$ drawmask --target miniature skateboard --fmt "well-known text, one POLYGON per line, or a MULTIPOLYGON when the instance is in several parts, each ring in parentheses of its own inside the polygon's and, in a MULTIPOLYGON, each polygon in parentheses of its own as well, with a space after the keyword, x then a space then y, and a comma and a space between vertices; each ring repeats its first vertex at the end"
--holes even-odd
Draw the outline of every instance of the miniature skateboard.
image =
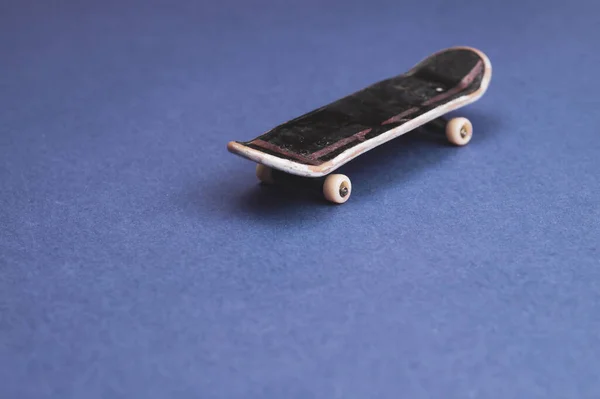
POLYGON ((438 52, 423 60, 407 72, 374 84, 329 104, 277 126, 248 142, 230 141, 227 147, 230 152, 257 163, 256 174, 261 182, 269 184, 278 183, 307 184, 314 187, 329 201, 340 204, 346 202, 350 196, 352 188, 350 180, 346 175, 330 173, 362 154, 388 141, 425 125, 441 127, 450 143, 463 147, 471 140, 473 129, 471 122, 465 118, 459 117, 448 121, 443 118, 445 114, 477 101, 487 90, 492 74, 491 62, 483 52, 469 47, 453 47, 438 52))

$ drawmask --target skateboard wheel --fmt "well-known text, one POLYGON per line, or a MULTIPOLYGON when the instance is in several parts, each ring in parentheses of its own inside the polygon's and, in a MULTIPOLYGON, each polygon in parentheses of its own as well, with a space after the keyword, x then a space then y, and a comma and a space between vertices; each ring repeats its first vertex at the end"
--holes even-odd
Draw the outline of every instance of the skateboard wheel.
POLYGON ((461 146, 468 144, 472 137, 473 129, 472 124, 467 118, 461 117, 457 117, 459 118, 454 118, 449 121, 446 126, 446 136, 449 142, 456 145, 461 146))
POLYGON ((268 184, 273 184, 274 182, 272 175, 272 169, 262 164, 257 164, 256 169, 256 175, 259 180, 263 183, 268 184))
POLYGON ((339 204, 345 203, 349 198, 351 194, 351 189, 352 189, 350 180, 347 176, 340 174, 333 174, 326 177, 323 186, 323 192, 325 199, 331 202, 339 204))

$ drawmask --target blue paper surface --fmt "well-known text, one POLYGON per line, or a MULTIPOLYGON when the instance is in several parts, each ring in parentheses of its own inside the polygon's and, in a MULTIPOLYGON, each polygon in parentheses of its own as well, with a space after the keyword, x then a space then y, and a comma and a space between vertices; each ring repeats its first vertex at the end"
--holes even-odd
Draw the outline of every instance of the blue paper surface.
POLYGON ((55 2, 3 1, 0 11, 0 398, 597 398, 600 394, 600 186, 598 2, 589 1, 302 1, 134 1, 67 1, 55 2), (467 147, 457 148, 424 134, 407 135, 369 152, 340 170, 353 180, 352 198, 340 207, 293 192, 257 185, 253 164, 226 152, 227 141, 251 139, 272 127, 382 79, 402 73, 433 52, 456 44, 477 47, 489 55, 495 72, 488 92, 480 101, 456 113, 473 121, 475 137, 467 147))

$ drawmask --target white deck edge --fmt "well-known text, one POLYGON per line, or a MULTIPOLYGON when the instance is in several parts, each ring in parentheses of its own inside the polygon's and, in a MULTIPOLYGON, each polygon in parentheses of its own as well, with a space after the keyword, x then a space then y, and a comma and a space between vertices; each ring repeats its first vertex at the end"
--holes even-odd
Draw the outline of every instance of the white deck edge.
MULTIPOLYGON (((492 77, 492 67, 489 58, 482 52, 474 48, 465 46, 458 46, 445 49, 429 56, 429 58, 439 53, 451 50, 465 49, 470 50, 478 54, 484 62, 484 75, 479 89, 473 93, 458 98, 425 113, 393 129, 388 130, 376 137, 356 145, 340 154, 334 158, 319 165, 308 165, 277 157, 246 146, 234 141, 228 143, 227 148, 230 152, 250 160, 290 174, 307 177, 319 177, 327 175, 360 155, 384 143, 411 131, 445 114, 463 107, 476 101, 486 92, 492 77)), ((411 72, 420 64, 416 64, 407 74, 411 72)))

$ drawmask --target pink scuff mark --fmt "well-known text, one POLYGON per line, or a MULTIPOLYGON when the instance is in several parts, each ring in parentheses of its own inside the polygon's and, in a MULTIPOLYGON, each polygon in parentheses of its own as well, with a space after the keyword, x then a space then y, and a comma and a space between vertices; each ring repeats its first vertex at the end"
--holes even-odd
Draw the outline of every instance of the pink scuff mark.
POLYGON ((369 128, 357 133, 351 136, 344 139, 338 141, 322 149, 311 154, 311 156, 317 159, 322 157, 336 150, 337 149, 357 140, 361 142, 365 140, 365 136, 373 129, 369 128))
POLYGON ((470 72, 460 81, 458 85, 451 89, 446 92, 434 97, 423 103, 424 107, 441 101, 458 93, 463 90, 472 83, 475 78, 476 78, 483 68, 483 62, 480 60, 470 72))
POLYGON ((311 156, 309 157, 300 155, 300 154, 290 151, 284 149, 274 144, 258 139, 251 142, 250 144, 266 149, 285 156, 289 158, 294 159, 301 162, 305 164, 315 165, 320 164, 311 156))
POLYGON ((413 107, 397 115, 396 115, 381 123, 383 125, 399 122, 402 119, 409 115, 414 113, 418 111, 420 109, 417 107, 413 107))

